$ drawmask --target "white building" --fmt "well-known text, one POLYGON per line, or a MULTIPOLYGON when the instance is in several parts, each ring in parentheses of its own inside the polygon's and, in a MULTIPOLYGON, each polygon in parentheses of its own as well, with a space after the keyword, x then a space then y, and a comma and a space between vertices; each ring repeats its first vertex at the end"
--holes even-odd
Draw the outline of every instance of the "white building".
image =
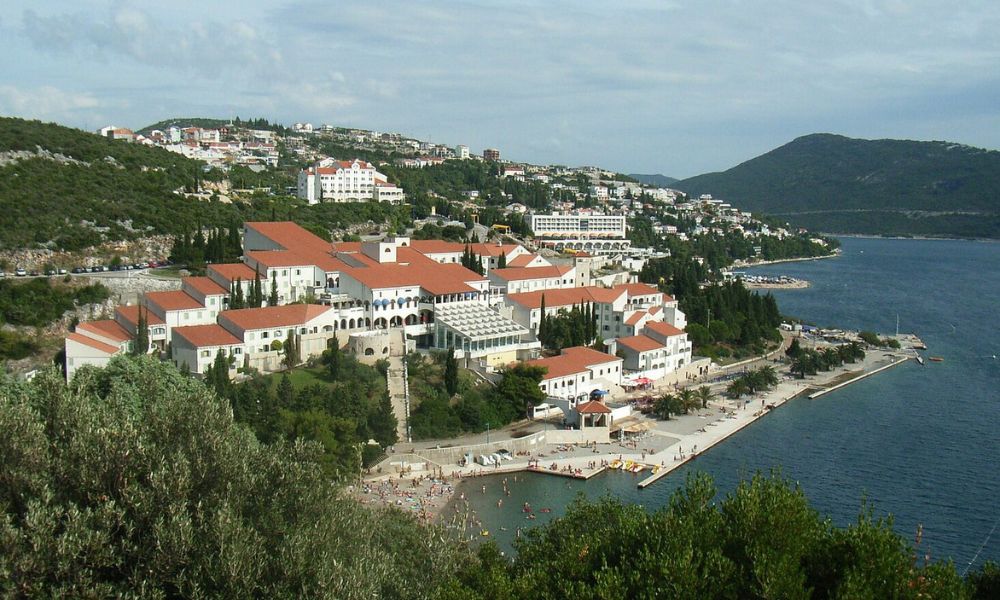
POLYGON ((470 151, 468 146, 464 145, 457 145, 454 150, 455 159, 465 160, 470 158, 470 151))
POLYGON ((626 217, 622 215, 584 214, 554 214, 531 214, 530 219, 530 228, 537 238, 626 238, 626 217))
POLYGON ((330 159, 325 159, 300 172, 298 178, 298 197, 306 200, 311 204, 316 204, 322 201, 341 202, 384 201, 396 203, 403 201, 403 191, 387 181, 386 176, 377 171, 370 163, 356 159, 352 161, 337 161, 330 159))
POLYGON ((606 390, 612 386, 621 386, 624 360, 616 356, 584 347, 563 348, 559 356, 528 361, 528 365, 544 367, 546 372, 539 386, 549 396, 558 398, 575 399, 587 396, 595 390, 606 390))

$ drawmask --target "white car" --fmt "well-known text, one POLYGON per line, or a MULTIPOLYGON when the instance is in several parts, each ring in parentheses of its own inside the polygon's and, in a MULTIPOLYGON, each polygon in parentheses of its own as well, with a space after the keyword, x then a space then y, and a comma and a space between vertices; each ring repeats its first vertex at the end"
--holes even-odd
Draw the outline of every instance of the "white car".
POLYGON ((17 268, 15 271, 15 275, 18 276, 25 276, 27 275, 27 271, 25 269, 21 268, 17 268))

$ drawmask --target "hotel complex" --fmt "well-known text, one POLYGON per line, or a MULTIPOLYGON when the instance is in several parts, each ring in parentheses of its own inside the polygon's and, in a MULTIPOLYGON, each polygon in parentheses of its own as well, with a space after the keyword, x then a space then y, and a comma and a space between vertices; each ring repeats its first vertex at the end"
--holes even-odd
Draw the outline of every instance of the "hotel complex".
POLYGON ((111 319, 82 323, 65 339, 67 379, 85 365, 104 365, 115 355, 129 351, 136 338, 141 317, 148 323, 149 350, 197 375, 204 374, 220 353, 227 358, 231 377, 245 367, 271 372, 282 367, 282 347, 293 337, 301 360, 321 354, 335 335, 343 348, 373 360, 397 352, 453 349, 466 367, 488 373, 514 362, 531 360, 552 367, 541 389, 560 398, 588 386, 577 368, 572 387, 563 383, 580 353, 565 349, 563 357, 540 359, 541 343, 536 339, 543 303, 548 317, 575 306, 591 305, 600 337, 611 350, 610 355, 590 350, 584 363, 603 357, 612 367, 598 367, 599 376, 584 379, 621 384, 623 376, 660 376, 691 363, 691 347, 683 330, 686 322, 674 299, 647 284, 627 283, 605 287, 580 285, 576 266, 555 265, 517 244, 476 243, 468 246, 481 262, 486 276, 461 266, 466 244, 395 236, 371 242, 327 242, 292 222, 249 222, 244 225, 244 262, 208 265, 206 276, 182 278, 181 290, 145 293, 137 306, 119 306, 111 319), (266 299, 273 289, 277 303, 256 308, 229 309, 231 294, 238 290, 246 298, 258 278, 266 299))

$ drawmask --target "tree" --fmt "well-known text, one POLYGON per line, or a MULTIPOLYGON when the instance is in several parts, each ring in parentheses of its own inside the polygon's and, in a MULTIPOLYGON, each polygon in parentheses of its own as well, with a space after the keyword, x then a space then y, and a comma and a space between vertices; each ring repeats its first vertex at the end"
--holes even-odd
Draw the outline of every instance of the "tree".
POLYGON ((507 258, 505 253, 502 250, 498 257, 497 268, 507 268, 507 258))
POLYGON ((139 304, 136 332, 133 342, 132 351, 133 355, 138 356, 147 354, 150 345, 149 340, 149 332, 147 320, 143 307, 139 304))
POLYGON ((544 292, 541 296, 540 307, 540 318, 537 333, 538 340, 542 342, 545 346, 548 336, 548 332, 546 310, 546 303, 544 292))
POLYGON ((706 409, 713 396, 710 386, 705 385, 697 388, 695 393, 697 397, 701 404, 701 408, 706 409))
POLYGON ((277 270, 273 270, 272 275, 270 293, 267 300, 268 306, 277 306, 279 302, 277 279, 277 270))
POLYGON ((729 384, 726 389, 726 396, 731 399, 737 400, 743 396, 751 393, 748 383, 745 378, 740 377, 729 384))
POLYGON ((653 407, 654 414, 659 418, 663 420, 670 420, 671 415, 680 414, 683 409, 682 404, 678 398, 672 394, 666 394, 655 400, 653 407))
POLYGON ((329 375, 333 380, 337 380, 340 374, 341 364, 342 360, 338 338, 334 335, 328 343, 328 348, 324 355, 324 361, 327 366, 329 375))
POLYGON ((233 288, 230 295, 229 309, 239 309, 246 308, 246 303, 243 290, 242 282, 241 278, 237 278, 233 283, 233 288))
POLYGON ((539 386, 546 371, 545 367, 520 363, 506 369, 500 381, 494 390, 496 396, 501 403, 506 402, 512 409, 511 414, 526 414, 532 406, 536 406, 545 400, 545 395, 541 390, 539 386))
POLYGON ((259 269, 255 269, 255 277, 252 285, 250 289, 250 294, 247 303, 249 308, 260 308, 263 302, 262 287, 259 269))
POLYGON ((794 338, 785 352, 786 356, 793 360, 801 354, 802 350, 801 345, 798 338, 794 338))
POLYGON ((284 372, 279 382, 276 393, 279 404, 282 408, 287 408, 292 406, 294 402, 294 389, 287 372, 284 372))
POLYGON ((286 340, 283 348, 284 354, 283 361, 287 369, 294 368, 300 361, 299 350, 298 345, 297 336, 293 329, 288 330, 286 340))
POLYGON ((341 494, 321 469, 322 446, 307 441, 260 443, 246 428, 235 423, 229 403, 168 364, 146 357, 118 356, 104 370, 86 366, 78 371, 70 388, 54 368, 43 372, 30 383, 0 380, 0 427, 5 432, 0 470, 0 493, 4 499, 0 527, 1 594, 14 597, 248 597, 427 598, 454 569, 456 556, 449 543, 397 510, 373 510, 341 494))
POLYGON ((677 396, 680 403, 681 409, 684 414, 688 414, 691 410, 697 410, 701 404, 700 400, 692 389, 688 388, 683 388, 677 396))
POLYGON ((446 391, 449 397, 457 393, 458 389, 458 362, 454 355, 454 348, 449 347, 447 354, 444 373, 444 383, 446 391))

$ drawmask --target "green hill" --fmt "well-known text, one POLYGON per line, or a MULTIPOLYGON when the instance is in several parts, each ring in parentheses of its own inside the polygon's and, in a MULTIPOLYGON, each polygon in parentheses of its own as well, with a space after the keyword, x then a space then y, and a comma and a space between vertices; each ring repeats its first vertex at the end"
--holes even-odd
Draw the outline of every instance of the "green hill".
MULTIPOLYGON (((195 188, 200 182, 220 180, 228 175, 215 169, 205 172, 205 163, 159 148, 107 139, 95 134, 54 124, 0 117, 0 249, 47 247, 71 252, 109 241, 141 238, 148 235, 191 233, 197 226, 224 227, 250 220, 291 219, 316 231, 359 223, 398 221, 404 209, 376 203, 308 204, 295 198, 260 194, 231 204, 215 199, 191 199, 174 191, 195 188)), ((259 175, 235 166, 228 176, 238 188, 267 182, 280 176, 280 171, 267 171, 259 175)))
POLYGON ((704 174, 677 182, 673 187, 694 195, 711 194, 742 208, 780 217, 796 225, 827 232, 893 235, 926 235, 1000 238, 1000 152, 940 141, 872 140, 855 139, 829 134, 814 134, 798 138, 787 144, 723 172, 704 174))
POLYGON ((186 117, 184 118, 175 118, 163 120, 144 127, 136 132, 147 135, 154 130, 159 130, 164 131, 171 126, 186 127, 215 128, 220 127, 229 123, 229 119, 220 119, 196 117, 186 117))
POLYGON ((628 176, 643 184, 664 187, 669 187, 678 181, 678 179, 660 174, 629 174, 628 176))

